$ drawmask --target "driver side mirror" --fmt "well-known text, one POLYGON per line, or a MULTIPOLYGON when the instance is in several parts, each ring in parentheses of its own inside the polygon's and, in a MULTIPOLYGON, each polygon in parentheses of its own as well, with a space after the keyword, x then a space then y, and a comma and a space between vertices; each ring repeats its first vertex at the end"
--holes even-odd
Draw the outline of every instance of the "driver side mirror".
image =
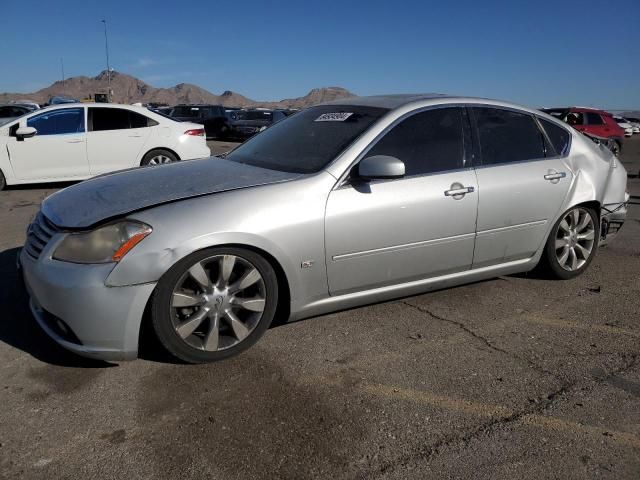
POLYGON ((382 179, 389 179, 400 178, 405 175, 405 165, 401 160, 395 157, 384 155, 375 155, 373 156, 364 158, 358 165, 358 177, 365 180, 382 179))
POLYGON ((28 127, 20 127, 17 129, 15 134, 17 138, 21 139, 30 138, 36 135, 37 131, 34 127, 30 127, 26 126, 28 127))

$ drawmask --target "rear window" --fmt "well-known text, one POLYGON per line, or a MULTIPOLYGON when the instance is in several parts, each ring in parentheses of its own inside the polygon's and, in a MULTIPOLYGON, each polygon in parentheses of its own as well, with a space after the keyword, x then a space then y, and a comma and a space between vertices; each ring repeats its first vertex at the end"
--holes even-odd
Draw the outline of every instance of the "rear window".
MULTIPOLYGON (((570 140, 570 133, 565 129, 547 120, 539 118, 539 120, 547 135, 555 151, 558 155, 563 156, 567 154, 569 150, 570 140)), ((547 156, 552 156, 548 154, 547 156)))
POLYGON ((185 117, 198 118, 206 114, 205 107, 198 107, 182 106, 180 107, 174 107, 173 111, 172 111, 171 115, 175 117, 185 117))
POLYGON ((238 147, 227 156, 229 160, 269 169, 299 173, 310 173, 319 171, 334 159, 388 110, 383 108, 355 106, 336 106, 328 105, 309 108, 295 115, 282 120, 238 147))
POLYGON ((256 110, 258 111, 239 111, 235 112, 235 118, 238 120, 266 120, 271 121, 273 115, 271 111, 262 111, 256 110))

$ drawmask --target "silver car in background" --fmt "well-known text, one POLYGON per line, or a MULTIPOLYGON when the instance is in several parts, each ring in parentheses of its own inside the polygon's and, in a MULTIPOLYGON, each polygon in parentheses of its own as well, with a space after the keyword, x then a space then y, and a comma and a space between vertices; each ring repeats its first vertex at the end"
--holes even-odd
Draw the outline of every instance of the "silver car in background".
POLYGON ((626 216, 626 171, 609 150, 542 112, 498 101, 437 95, 392 95, 344 99, 304 110, 262 132, 226 156, 113 173, 69 187, 48 197, 31 226, 20 258, 35 317, 43 329, 61 345, 82 355, 109 360, 136 358, 143 317, 169 352, 185 362, 205 362, 224 358, 250 347, 274 320, 296 320, 338 310, 493 277, 528 271, 539 265, 558 278, 567 279, 582 273, 593 259, 600 241, 609 239, 621 226, 626 216))

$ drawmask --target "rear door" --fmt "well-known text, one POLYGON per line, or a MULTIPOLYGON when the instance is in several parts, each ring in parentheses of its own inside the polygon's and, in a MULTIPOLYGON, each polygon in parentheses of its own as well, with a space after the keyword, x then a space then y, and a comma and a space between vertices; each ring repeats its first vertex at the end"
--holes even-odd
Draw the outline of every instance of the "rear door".
POLYGON ((36 135, 30 138, 19 139, 14 135, 18 125, 15 125, 7 142, 9 156, 14 173, 17 178, 23 180, 43 180, 50 179, 54 180, 83 178, 89 176, 86 147, 85 118, 85 107, 74 107, 51 110, 20 120, 20 126, 34 127, 37 131, 36 135))
POLYGON ((102 107, 88 107, 88 122, 87 147, 90 169, 92 175, 138 166, 143 148, 151 132, 150 127, 158 123, 137 112, 122 108, 102 107))
POLYGON ((565 161, 571 134, 562 127, 552 124, 558 130, 553 133, 560 138, 556 143, 563 150, 557 152, 533 115, 524 112, 494 107, 471 107, 470 111, 474 120, 476 137, 479 143, 480 163, 476 169, 478 181, 478 208, 477 231, 473 267, 477 268, 531 257, 546 240, 546 234, 559 212, 572 181, 572 173, 565 161))
POLYGON ((396 125, 370 148, 364 156, 391 155, 405 162, 406 176, 400 179, 363 182, 354 178, 332 191, 327 202, 325 231, 326 243, 326 260, 330 293, 334 295, 411 281, 471 269, 478 199, 475 173, 468 162, 465 139, 467 118, 462 107, 449 107, 428 110, 413 114, 396 125), (466 191, 462 194, 452 195, 451 190, 466 191))

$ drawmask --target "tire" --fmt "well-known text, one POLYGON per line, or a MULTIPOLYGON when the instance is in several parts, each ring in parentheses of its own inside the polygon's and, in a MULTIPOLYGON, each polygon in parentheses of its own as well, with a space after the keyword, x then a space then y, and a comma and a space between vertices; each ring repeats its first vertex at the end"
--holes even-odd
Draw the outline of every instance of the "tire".
POLYGON ((253 345, 269 327, 275 315, 278 302, 278 286, 276 274, 268 261, 253 251, 241 248, 217 247, 196 252, 182 259, 164 274, 157 286, 151 300, 151 321, 153 329, 161 345, 175 358, 188 363, 203 363, 221 360, 240 353, 253 345))
POLYGON ((571 279, 583 273, 588 267, 595 255, 598 246, 600 231, 597 213, 591 208, 584 206, 575 206, 563 213, 553 227, 547 240, 541 262, 541 266, 555 278, 564 279, 571 279))
POLYGON ((230 136, 230 130, 228 126, 226 125, 222 125, 219 130, 218 134, 215 136, 216 140, 228 140, 230 136))
POLYGON ((143 158, 141 162, 141 166, 156 165, 170 163, 174 162, 179 161, 178 157, 170 151, 161 149, 156 149, 147 153, 143 158))
POLYGON ((0 171, 0 191, 2 191, 6 186, 6 180, 1 170, 0 171))

